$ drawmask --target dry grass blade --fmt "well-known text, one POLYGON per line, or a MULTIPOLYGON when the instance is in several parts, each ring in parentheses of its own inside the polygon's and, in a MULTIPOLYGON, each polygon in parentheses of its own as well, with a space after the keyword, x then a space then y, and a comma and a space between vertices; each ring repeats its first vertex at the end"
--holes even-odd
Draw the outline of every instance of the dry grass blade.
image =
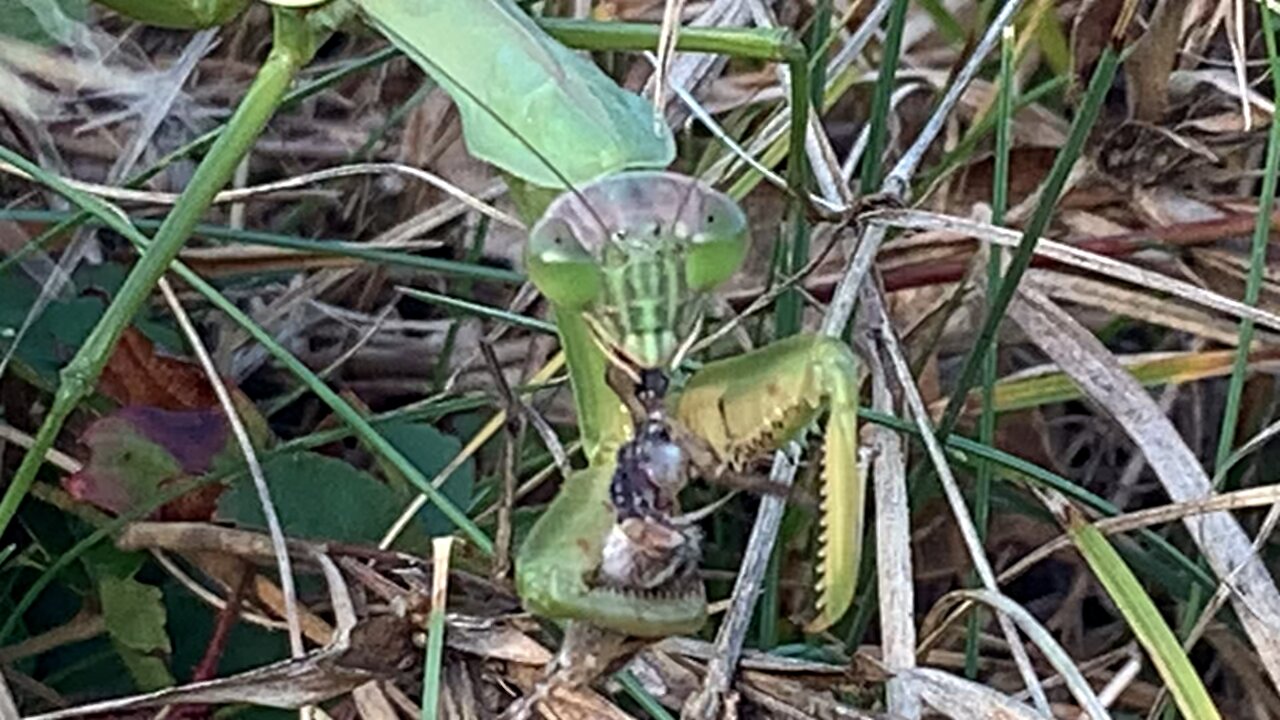
MULTIPOLYGON (((920 431, 930 461, 937 475, 975 571, 989 595, 989 602, 998 609, 1006 605, 1017 607, 999 592, 994 572, 987 557, 962 493, 931 425, 931 420, 894 332, 892 325, 876 290, 864 285, 862 306, 873 328, 872 339, 887 359, 905 396, 905 405, 920 431)), ((1020 674, 1038 709, 1047 714, 1049 710, 1049 703, 1010 615, 997 613, 997 621, 1014 657, 1020 674)), ((1086 686, 1072 688, 1084 702, 1098 702, 1091 695, 1091 690, 1086 686)), ((1044 644, 1046 633, 1036 637, 1043 653, 1049 653, 1053 646, 1044 644)))
POLYGON ((4 677, 4 673, 0 670, 0 719, 7 720, 17 720, 21 717, 7 683, 4 677))
MULTIPOLYGON (((1212 494, 1209 478, 1172 423, 1137 382, 1119 366, 1100 341, 1049 300, 1034 291, 1022 290, 1009 315, 1030 339, 1066 371, 1087 395, 1117 421, 1144 455, 1170 497, 1179 502, 1203 500, 1212 494)), ((1224 512, 1185 517, 1182 521, 1218 578, 1231 579, 1231 600, 1272 681, 1280 684, 1280 592, 1236 519, 1224 512)))
MULTIPOLYGON (((939 621, 947 616, 952 607, 970 602, 987 604, 1006 622, 1013 623, 1028 636, 1049 663, 1059 674, 1067 688, 1081 707, 1086 717, 1095 720, 1109 720, 1110 715, 1085 678, 1080 668, 1039 621, 1026 609, 1001 593, 980 588, 980 590, 960 590, 949 593, 936 603, 923 623, 924 628, 934 628, 939 621)), ((1047 705, 1039 710, 1048 717, 1053 715, 1047 705)))
POLYGON ((158 285, 188 343, 192 347, 223 410, 254 484, 272 542, 284 597, 291 653, 295 659, 303 656, 305 651, 298 611, 297 594, 291 565, 280 520, 253 444, 227 387, 218 372, 196 329, 167 280, 162 278, 158 285))
POLYGON ((957 720, 968 720, 972 718, 1007 718, 1011 720, 1044 720, 1045 716, 1026 705, 983 685, 940 670, 928 668, 916 668, 903 673, 902 677, 916 686, 926 705, 943 716, 957 720))
MULTIPOLYGON (((1105 535, 1110 535, 1142 529, 1181 520, 1190 516, 1269 506, 1280 503, 1280 485, 1267 485, 1207 497, 1200 499, 1168 504, 1098 520, 1093 523, 1094 528, 1105 535)), ((1032 566, 1059 551, 1071 546, 1071 539, 1064 535, 1043 544, 1026 554, 999 574, 998 581, 1004 585, 1025 572, 1032 566)))
MULTIPOLYGON (((872 429, 871 447, 876 503, 875 525, 880 616, 884 664, 892 676, 886 683, 887 710, 908 719, 920 717, 920 699, 917 686, 901 675, 916 666, 916 633, 914 615, 915 606, 911 549, 911 529, 906 477, 906 464, 900 436, 893 431, 878 427, 872 429)), ((888 376, 878 354, 869 347, 861 352, 870 370, 873 409, 886 414, 895 414, 888 376)))
POLYGON ((661 114, 666 103, 668 76, 674 56, 685 0, 665 0, 657 50, 657 59, 653 84, 654 90, 653 103, 659 113, 655 118, 655 122, 661 122, 661 114))
MULTIPOLYGON (((1121 316, 1152 325, 1184 332, 1228 346, 1236 346, 1239 340, 1234 323, 1178 301, 1091 278, 1050 271, 1037 270, 1028 272, 1024 284, 1060 302, 1102 310, 1109 316, 1121 316)), ((1260 339, 1267 341, 1280 341, 1280 334, 1271 331, 1260 339)))
MULTIPOLYGON (((271 183, 222 191, 214 196, 212 202, 216 204, 239 203, 253 198, 309 186, 324 181, 349 177, 392 174, 414 178, 442 191, 466 206, 496 221, 513 228, 524 229, 523 223, 433 173, 407 165, 395 163, 360 163, 311 172, 271 183)), ((109 200, 166 205, 173 205, 179 199, 177 194, 134 190, 64 178, 68 186, 109 200)), ((8 163, 0 162, 0 171, 31 180, 29 175, 8 163)))
MULTIPOLYGON (((1035 247, 1037 255, 1077 268, 1127 282, 1156 292, 1167 293, 1191 303, 1214 309, 1237 318, 1251 318, 1258 324, 1280 332, 1280 316, 1228 298, 1222 295, 1170 277, 1079 248, 1042 238, 1035 247)), ((1021 235, 1017 232, 970 220, 916 210, 885 210, 870 215, 865 219, 871 223, 907 229, 952 231, 1009 247, 1016 246, 1021 235)))

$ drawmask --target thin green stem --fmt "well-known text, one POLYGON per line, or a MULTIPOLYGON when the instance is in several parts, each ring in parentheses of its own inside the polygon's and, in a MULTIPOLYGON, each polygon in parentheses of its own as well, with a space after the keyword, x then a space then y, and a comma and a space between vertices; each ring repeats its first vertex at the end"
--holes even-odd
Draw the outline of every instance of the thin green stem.
MULTIPOLYGON (((158 232, 151 248, 138 260, 104 314, 61 375, 61 383, 48 414, 0 502, 0 536, 6 530, 67 417, 94 386, 120 336, 192 232, 197 221, 211 203, 215 194, 227 184, 235 169, 273 115, 290 82, 315 51, 315 40, 303 17, 295 11, 277 8, 274 15, 274 40, 272 50, 225 130, 198 168, 158 232)), ((10 162, 22 159, 4 147, 0 152, 10 162)))
POLYGON ((675 720, 673 716, 650 694, 630 670, 625 669, 617 672, 614 676, 627 694, 640 705, 643 710, 656 720, 675 720))
MULTIPOLYGON (((809 89, 812 78, 806 51, 802 51, 789 62, 789 75, 791 86, 791 110, 788 161, 788 186, 790 193, 788 208, 788 225, 790 229, 790 255, 788 273, 793 276, 801 272, 808 262, 810 249, 809 225, 805 213, 809 182, 808 159, 805 147, 810 109, 811 94, 809 89)), ((798 289, 794 288, 785 292, 777 299, 775 319, 776 337, 784 337, 799 332, 803 317, 803 298, 798 289)), ((819 63, 824 66, 816 70, 820 77, 825 77, 825 64, 819 63)), ((817 87, 822 87, 824 83, 819 82, 817 87)))
MULTIPOLYGON (((681 51, 731 55, 737 57, 790 62, 798 55, 804 56, 804 49, 787 28, 760 28, 682 27, 677 39, 676 49, 681 51)), ((656 49, 661 27, 654 23, 606 22, 542 17, 534 19, 548 34, 571 48, 592 51, 618 51, 651 50, 656 49)))
MULTIPOLYGON (((1243 301, 1250 306, 1257 305, 1266 261, 1266 255, 1277 186, 1277 175, 1280 171, 1280 122, 1270 125, 1259 205, 1251 244, 1250 263, 1243 301)), ((1238 327, 1238 342, 1228 387, 1214 464, 1216 487, 1226 483, 1228 466, 1235 463, 1232 454, 1255 326, 1252 318, 1243 318, 1238 327)), ((1280 53, 1276 43, 1273 13, 1265 4, 1259 7, 1273 88, 1273 100, 1280 101, 1280 53)), ((1196 586, 1180 611, 1178 634, 1180 638, 1187 638, 1195 628, 1208 594, 1196 586)), ((1171 706, 1166 705, 1163 717, 1171 717, 1175 714, 1171 706)))
POLYGON ((431 608, 428 618, 427 636, 424 657, 423 681, 421 715, 422 720, 435 720, 439 717, 440 703, 440 687, 443 668, 444 648, 444 638, 446 631, 446 596, 447 570, 452 539, 447 538, 441 539, 437 538, 433 544, 433 576, 431 603, 431 608))

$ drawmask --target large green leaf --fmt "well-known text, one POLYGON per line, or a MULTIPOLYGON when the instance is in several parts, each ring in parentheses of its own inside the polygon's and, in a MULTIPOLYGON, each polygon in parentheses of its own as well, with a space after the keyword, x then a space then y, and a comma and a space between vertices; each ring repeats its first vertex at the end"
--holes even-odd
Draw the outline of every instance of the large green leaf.
POLYGON ((637 95, 621 89, 595 65, 553 40, 510 0, 357 0, 374 27, 410 56, 452 96, 461 113, 467 145, 472 154, 536 185, 558 188, 565 185, 548 164, 575 185, 613 172, 636 167, 666 167, 674 157, 674 141, 665 122, 656 122, 653 107, 637 95))
MULTIPOLYGON (((340 460, 309 452, 299 452, 270 458, 263 463, 263 471, 285 535, 293 537, 356 543, 376 542, 382 533, 395 519, 402 505, 395 492, 372 476, 340 460)), ((234 484, 219 500, 218 515, 245 527, 264 528, 265 524, 258 495, 251 480, 246 477, 234 484)))

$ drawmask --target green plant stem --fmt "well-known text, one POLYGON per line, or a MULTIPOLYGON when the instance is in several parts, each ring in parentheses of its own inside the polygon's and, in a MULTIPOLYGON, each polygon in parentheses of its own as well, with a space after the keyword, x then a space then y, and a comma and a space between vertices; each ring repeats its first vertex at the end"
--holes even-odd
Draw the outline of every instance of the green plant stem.
MULTIPOLYGON (((1251 307, 1257 305, 1267 260, 1266 254, 1277 185, 1277 174, 1280 170, 1280 124, 1272 123, 1268 135, 1268 144, 1259 205, 1251 246, 1250 261, 1243 302, 1251 307)), ((1239 324, 1236 354, 1230 379, 1214 466, 1216 470, 1224 465, 1231 453, 1239 417, 1239 409, 1248 368, 1249 354, 1256 324, 1252 318, 1243 318, 1239 324)), ((1271 11, 1264 6, 1259 7, 1273 84, 1273 99, 1280 102, 1280 55, 1277 50, 1271 11)))
POLYGON ((4 532, 34 480, 44 456, 52 446, 70 412, 93 389, 120 336, 183 245, 216 193, 224 187, 274 112, 294 76, 314 53, 315 39, 302 16, 294 11, 277 8, 274 15, 273 48, 224 132, 205 157, 158 232, 153 243, 134 266, 104 314, 61 375, 61 380, 54 402, 0 503, 0 535, 4 532))
MULTIPOLYGON (((804 56, 804 48, 788 28, 764 28, 758 29, 703 27, 681 27, 675 48, 681 51, 731 55, 737 57, 789 62, 799 55, 804 56)), ((572 48, 591 51, 617 51, 652 50, 656 48, 661 26, 652 23, 612 22, 541 17, 534 20, 552 37, 572 48)))

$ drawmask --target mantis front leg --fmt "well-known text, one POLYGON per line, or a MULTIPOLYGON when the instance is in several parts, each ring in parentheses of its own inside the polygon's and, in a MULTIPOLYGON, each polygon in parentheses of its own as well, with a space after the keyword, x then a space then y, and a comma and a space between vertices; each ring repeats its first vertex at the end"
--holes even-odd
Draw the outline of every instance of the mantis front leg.
POLYGON ((847 610, 855 593, 863 527, 864 485, 857 468, 857 360, 848 347, 836 339, 813 335, 794 336, 739 356, 710 363, 691 377, 677 401, 676 413, 682 423, 711 449, 722 467, 738 467, 798 437, 825 410, 828 416, 824 434, 821 482, 821 540, 816 617, 805 628, 816 633, 835 623, 847 610))

